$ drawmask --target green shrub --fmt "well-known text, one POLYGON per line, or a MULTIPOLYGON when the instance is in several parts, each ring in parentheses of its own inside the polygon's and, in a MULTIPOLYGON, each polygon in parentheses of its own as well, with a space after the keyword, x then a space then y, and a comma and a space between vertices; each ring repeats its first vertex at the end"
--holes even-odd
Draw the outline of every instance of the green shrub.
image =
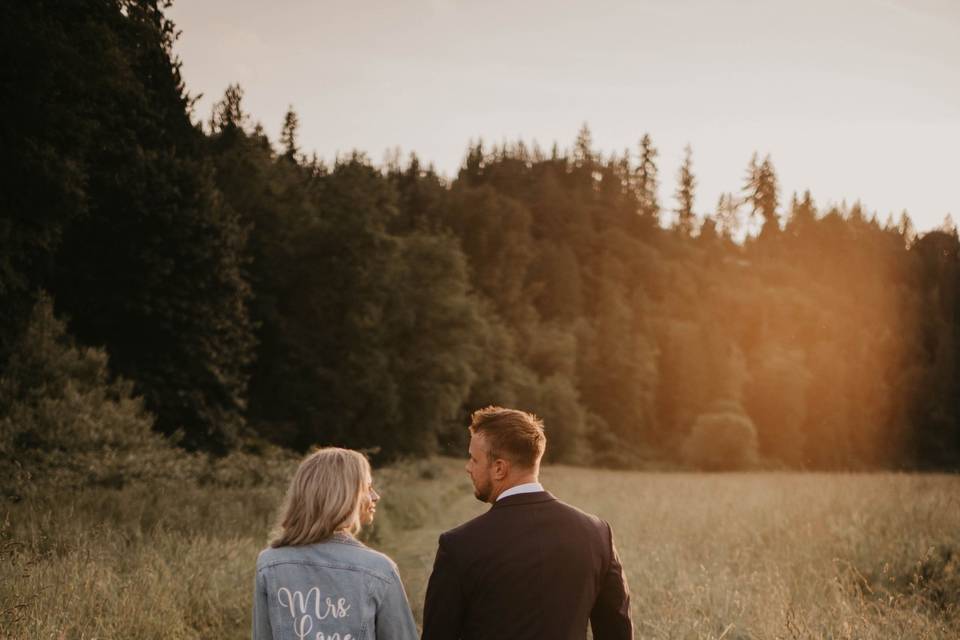
POLYGON ((757 464, 757 435, 755 427, 750 418, 736 402, 717 402, 709 411, 698 416, 695 420, 690 433, 682 445, 681 453, 685 462, 697 468, 708 470, 725 470, 750 468, 757 464))
POLYGON ((254 452, 236 450, 223 457, 209 459, 207 467, 199 479, 200 484, 235 489, 242 489, 258 487, 286 487, 303 457, 291 451, 272 445, 267 445, 254 452))
POLYGON ((94 485, 119 487, 132 481, 147 479, 181 479, 198 476, 206 465, 203 458, 181 451, 152 429, 153 417, 144 409, 141 399, 133 395, 132 384, 123 380, 111 380, 108 369, 108 357, 104 350, 77 347, 66 333, 64 323, 55 317, 51 300, 47 295, 41 295, 24 332, 16 344, 0 381, 0 455, 14 462, 0 473, 0 488, 7 496, 22 497, 45 485, 63 486, 94 485))

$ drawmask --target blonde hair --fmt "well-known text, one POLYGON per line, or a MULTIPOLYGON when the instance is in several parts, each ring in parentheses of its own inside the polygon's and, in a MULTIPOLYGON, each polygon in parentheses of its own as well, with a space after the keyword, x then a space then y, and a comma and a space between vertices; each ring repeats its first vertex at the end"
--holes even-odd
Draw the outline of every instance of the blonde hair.
POLYGON ((285 499, 280 518, 270 543, 271 547, 293 546, 311 544, 327 539, 337 530, 346 529, 355 535, 359 531, 361 500, 370 475, 370 466, 366 458, 358 452, 341 448, 330 447, 318 449, 302 461, 292 479, 285 499))
POLYGON ((546 438, 542 420, 531 413, 497 406, 490 406, 473 412, 469 429, 473 433, 484 435, 488 447, 487 454, 490 462, 497 458, 503 458, 524 469, 537 469, 546 448, 546 438))

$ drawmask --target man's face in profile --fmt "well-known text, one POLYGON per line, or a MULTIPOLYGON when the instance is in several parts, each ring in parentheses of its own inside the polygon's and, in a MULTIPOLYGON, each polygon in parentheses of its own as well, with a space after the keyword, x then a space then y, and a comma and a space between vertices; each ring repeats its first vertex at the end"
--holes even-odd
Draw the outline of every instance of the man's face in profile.
POLYGON ((473 483, 475 496, 481 502, 488 502, 493 490, 492 475, 492 469, 488 455, 488 449, 483 434, 472 433, 469 448, 469 458, 465 468, 473 483))

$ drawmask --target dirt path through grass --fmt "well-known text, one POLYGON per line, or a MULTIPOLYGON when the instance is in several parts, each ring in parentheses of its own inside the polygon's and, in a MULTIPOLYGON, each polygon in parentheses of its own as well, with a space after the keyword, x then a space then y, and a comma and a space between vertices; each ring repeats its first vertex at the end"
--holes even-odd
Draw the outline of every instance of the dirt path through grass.
POLYGON ((463 469, 463 462, 453 459, 436 459, 417 462, 405 467, 385 470, 382 476, 383 496, 381 502, 386 522, 379 523, 379 528, 371 541, 371 546, 389 555, 398 565, 416 619, 420 621, 427 582, 433 563, 440 534, 482 513, 488 508, 475 499, 470 481, 463 469))

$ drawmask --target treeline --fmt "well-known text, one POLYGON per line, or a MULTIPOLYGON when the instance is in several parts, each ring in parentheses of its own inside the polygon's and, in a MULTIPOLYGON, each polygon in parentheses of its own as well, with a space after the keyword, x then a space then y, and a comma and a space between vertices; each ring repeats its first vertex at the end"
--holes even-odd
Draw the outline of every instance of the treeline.
MULTIPOLYGON (((298 115, 291 109, 275 144, 244 110, 241 87, 230 87, 204 127, 191 121, 191 103, 171 50, 175 32, 159 1, 90 1, 79 3, 7 3, 0 11, 3 71, 1 139, 10 162, 0 174, 0 384, 5 389, 38 334, 30 319, 56 324, 41 307, 49 298, 79 344, 106 349, 112 376, 132 381, 158 429, 190 449, 222 453, 266 441, 297 449, 325 442, 377 450, 383 458, 463 449, 465 415, 490 402, 528 408, 546 418, 552 459, 622 467, 665 459, 710 468, 784 465, 803 468, 956 467, 960 462, 958 237, 952 226, 917 237, 907 216, 881 224, 858 205, 819 209, 808 192, 783 203, 771 159, 751 159, 744 180, 706 217, 695 215, 696 179, 691 150, 675 182, 659 176, 655 143, 645 135, 636 149, 605 157, 596 151, 584 126, 570 151, 515 143, 491 147, 471 143, 457 178, 446 181, 412 155, 376 166, 357 152, 326 163, 297 147, 298 115)), ((16 397, 0 394, 0 421, 15 452, 43 445, 29 434, 30 420, 14 424, 16 397)))

